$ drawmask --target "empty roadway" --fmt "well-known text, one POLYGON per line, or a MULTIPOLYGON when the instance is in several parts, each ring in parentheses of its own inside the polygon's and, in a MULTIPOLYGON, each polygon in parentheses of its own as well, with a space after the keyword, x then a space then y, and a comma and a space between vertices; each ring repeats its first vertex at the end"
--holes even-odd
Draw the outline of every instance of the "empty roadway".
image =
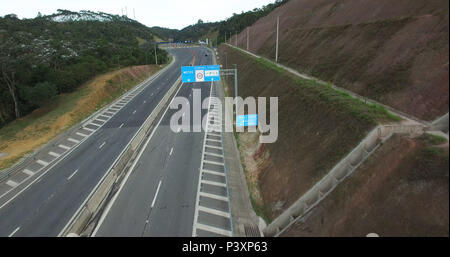
POLYGON ((157 78, 139 94, 135 97, 106 122, 106 124, 87 138, 83 143, 73 150, 70 154, 53 166, 49 166, 49 170, 40 177, 33 178, 32 183, 29 187, 22 191, 23 187, 18 187, 0 199, 0 236, 57 236, 87 197, 142 124, 180 75, 180 66, 189 64, 192 59, 192 51, 203 53, 204 49, 195 48, 191 49, 174 49, 168 50, 177 57, 175 63, 157 78))
MULTIPOLYGON (((194 88, 201 88, 201 101, 210 96, 210 83, 189 83, 183 84, 177 95, 188 99, 191 106, 189 113, 191 120, 191 132, 173 132, 169 125, 171 115, 179 110, 168 109, 147 145, 120 191, 107 208, 99 224, 95 236, 191 236, 192 232, 200 166, 202 155, 204 132, 192 132, 193 120, 193 110, 192 105, 194 88)), ((204 48, 198 55, 196 65, 212 65, 212 55, 204 48)), ((202 109, 202 118, 208 111, 202 109)))

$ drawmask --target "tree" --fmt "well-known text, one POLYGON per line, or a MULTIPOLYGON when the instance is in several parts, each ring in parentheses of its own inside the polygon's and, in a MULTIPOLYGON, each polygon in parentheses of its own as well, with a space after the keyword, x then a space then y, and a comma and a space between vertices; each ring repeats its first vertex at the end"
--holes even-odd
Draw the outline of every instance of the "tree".
POLYGON ((1 68, 3 82, 5 82, 1 84, 7 85, 6 86, 13 100, 14 104, 14 108, 15 116, 16 118, 20 118, 19 102, 16 93, 16 87, 15 72, 13 71, 8 71, 8 70, 5 64, 3 64, 1 68))

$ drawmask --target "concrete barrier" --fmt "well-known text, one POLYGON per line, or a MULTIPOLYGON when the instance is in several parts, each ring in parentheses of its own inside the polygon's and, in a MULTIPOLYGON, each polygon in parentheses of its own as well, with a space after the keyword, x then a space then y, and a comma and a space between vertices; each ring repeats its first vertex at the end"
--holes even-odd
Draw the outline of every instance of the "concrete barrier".
POLYGON ((112 195, 116 186, 120 185, 121 180, 126 173, 130 161, 135 159, 138 151, 142 144, 153 129, 156 123, 156 119, 169 104, 172 97, 176 92, 181 83, 181 76, 178 79, 166 94, 146 120, 141 126, 134 136, 124 149, 116 160, 112 165, 96 187, 87 198, 85 202, 79 210, 69 222, 60 234, 62 237, 72 233, 84 236, 89 236, 94 228, 94 226, 88 226, 91 224, 96 222, 108 200, 112 195))
POLYGON ((264 236, 277 236, 284 232, 289 227, 310 212, 316 206, 342 182, 349 176, 384 142, 389 139, 392 135, 397 133, 406 134, 413 137, 423 134, 425 130, 424 126, 420 124, 415 125, 379 125, 368 134, 350 153, 331 169, 329 173, 313 186, 294 203, 263 230, 264 236))

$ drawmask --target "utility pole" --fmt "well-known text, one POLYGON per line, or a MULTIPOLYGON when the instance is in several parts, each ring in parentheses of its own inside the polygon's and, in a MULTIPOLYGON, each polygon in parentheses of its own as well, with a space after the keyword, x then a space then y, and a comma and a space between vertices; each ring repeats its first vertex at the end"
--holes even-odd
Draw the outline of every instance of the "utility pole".
POLYGON ((237 115, 238 107, 238 98, 237 100, 238 94, 238 80, 237 75, 238 77, 237 70, 237 64, 234 64, 234 68, 235 80, 235 101, 236 113, 237 115))
POLYGON ((227 43, 227 33, 225 31, 225 43, 227 43))
POLYGON ((278 57, 279 41, 279 15, 277 18, 277 24, 276 39, 276 51, 275 62, 278 62, 278 57))
POLYGON ((247 51, 249 51, 249 27, 247 27, 247 51))

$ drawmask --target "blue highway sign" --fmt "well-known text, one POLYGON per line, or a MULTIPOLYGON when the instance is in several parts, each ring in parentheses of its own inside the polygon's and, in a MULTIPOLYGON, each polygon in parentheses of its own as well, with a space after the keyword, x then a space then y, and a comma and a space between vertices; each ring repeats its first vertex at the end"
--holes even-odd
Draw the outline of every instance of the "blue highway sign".
POLYGON ((187 83, 197 82, 201 82, 220 81, 220 65, 210 65, 206 66, 182 66, 181 68, 182 78, 182 82, 187 83))
POLYGON ((238 115, 236 118, 236 126, 239 127, 253 126, 257 126, 258 122, 258 115, 256 114, 251 114, 247 115, 238 115))

